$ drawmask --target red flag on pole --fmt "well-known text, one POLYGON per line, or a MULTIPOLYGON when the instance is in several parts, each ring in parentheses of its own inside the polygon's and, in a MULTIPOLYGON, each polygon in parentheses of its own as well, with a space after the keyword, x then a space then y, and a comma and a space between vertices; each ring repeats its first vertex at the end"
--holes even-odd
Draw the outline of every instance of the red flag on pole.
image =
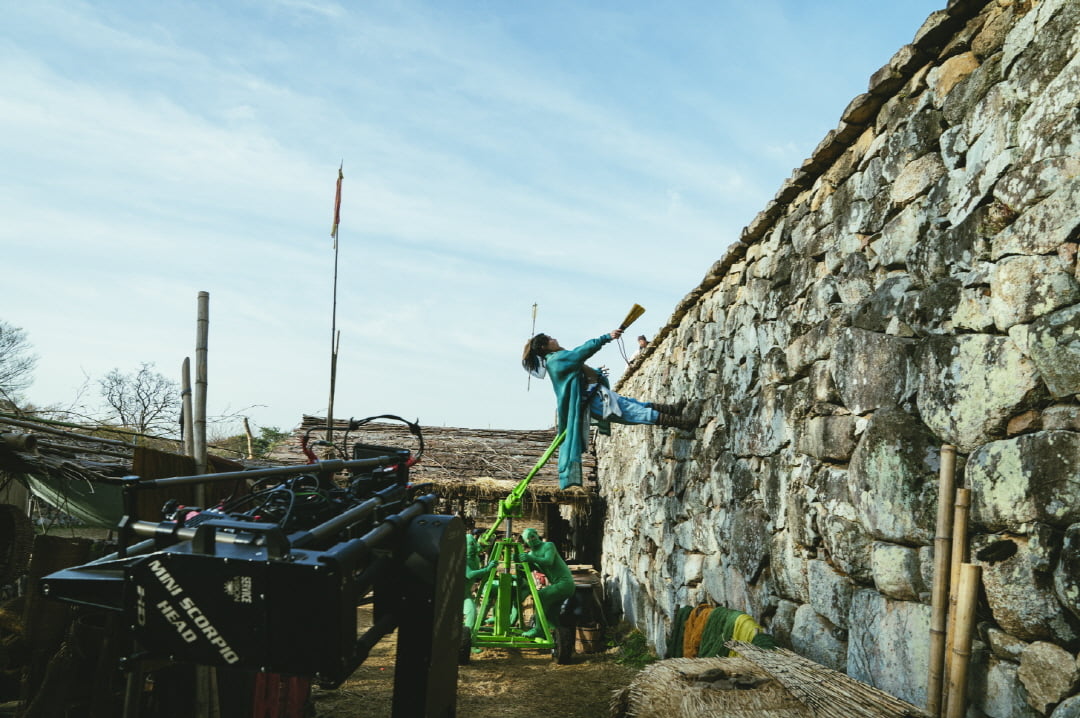
POLYGON ((337 245, 338 229, 340 220, 340 212, 341 196, 343 176, 343 162, 339 169, 339 174, 336 185, 336 192, 334 208, 333 224, 331 234, 334 240, 334 249, 337 245))

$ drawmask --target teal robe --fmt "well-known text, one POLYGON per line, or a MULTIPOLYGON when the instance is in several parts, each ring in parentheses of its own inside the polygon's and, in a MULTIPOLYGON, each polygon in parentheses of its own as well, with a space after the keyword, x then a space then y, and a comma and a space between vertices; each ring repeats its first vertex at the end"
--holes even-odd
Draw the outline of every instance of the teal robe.
MULTIPOLYGON (((582 485, 582 469, 581 456, 587 444, 590 421, 589 407, 583 403, 586 384, 584 376, 585 361, 612 339, 609 333, 598 338, 589 340, 574 349, 552 352, 545 357, 547 373, 552 382, 557 401, 558 431, 566 430, 566 437, 559 450, 558 465, 561 489, 582 485)), ((607 434, 610 430, 609 422, 597 421, 601 433, 607 434)), ((599 381, 607 386, 607 378, 599 374, 599 381)))

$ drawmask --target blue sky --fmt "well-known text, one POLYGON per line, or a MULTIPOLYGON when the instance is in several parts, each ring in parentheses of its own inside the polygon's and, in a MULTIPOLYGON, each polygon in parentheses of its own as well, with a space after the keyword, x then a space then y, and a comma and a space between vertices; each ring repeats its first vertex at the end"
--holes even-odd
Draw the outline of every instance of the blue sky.
MULTIPOLYGON (((305 413, 324 414, 328 396, 334 249, 329 235, 337 167, 344 161, 337 300, 340 342, 335 417, 396 413, 426 424, 480 428, 539 428, 552 425, 554 402, 547 382, 528 381, 518 362, 538 304, 537 326, 570 346, 614 328, 635 301, 648 310, 629 332, 651 336, 838 120, 844 107, 944 1, 789 0, 652 2, 332 2, 320 0, 272 0, 224 2, 4 2, 0 41, 0 319, 23 329, 39 361, 27 398, 38 405, 97 406, 97 380, 113 369, 133 373, 143 361, 176 380, 184 357, 194 358, 198 292, 210 294, 209 414, 246 414, 255 427, 293 428, 305 413)), ((618 375, 624 362, 613 344, 595 358, 618 375)))

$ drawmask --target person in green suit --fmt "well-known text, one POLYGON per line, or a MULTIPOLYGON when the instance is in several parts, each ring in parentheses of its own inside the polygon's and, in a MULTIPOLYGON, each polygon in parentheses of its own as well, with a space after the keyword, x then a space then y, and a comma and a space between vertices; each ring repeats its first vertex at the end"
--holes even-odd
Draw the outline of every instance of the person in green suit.
POLYGON ((642 401, 620 395, 611 390, 607 377, 603 372, 586 365, 586 361, 606 344, 622 335, 621 328, 587 341, 573 349, 564 349, 554 337, 541 333, 536 335, 526 344, 522 364, 529 373, 539 378, 550 377, 556 397, 558 429, 567 433, 559 452, 558 463, 561 489, 582 485, 581 456, 587 444, 590 420, 597 424, 601 433, 610 433, 610 423, 635 424, 651 424, 684 429, 695 429, 698 422, 697 418, 681 416, 687 403, 662 404, 642 401))
POLYGON ((493 564, 485 566, 480 566, 480 547, 472 533, 466 533, 465 538, 465 599, 462 608, 462 612, 464 619, 465 631, 472 631, 472 627, 476 620, 476 600, 473 596, 473 584, 478 580, 483 579, 493 564))
MULTIPOLYGON (((561 604, 574 593, 575 587, 572 573, 552 542, 543 542, 534 528, 526 528, 522 534, 522 540, 530 550, 521 555, 521 561, 540 571, 548 579, 548 585, 539 589, 538 593, 542 609, 552 630, 558 625, 558 615, 561 604)), ((536 637, 541 631, 538 624, 521 634, 525 637, 536 637)))
POLYGON ((467 533, 466 541, 465 593, 463 607, 464 624, 467 631, 471 631, 476 620, 477 607, 473 594, 473 584, 488 573, 494 564, 490 563, 485 566, 480 565, 479 545, 475 535, 467 533))

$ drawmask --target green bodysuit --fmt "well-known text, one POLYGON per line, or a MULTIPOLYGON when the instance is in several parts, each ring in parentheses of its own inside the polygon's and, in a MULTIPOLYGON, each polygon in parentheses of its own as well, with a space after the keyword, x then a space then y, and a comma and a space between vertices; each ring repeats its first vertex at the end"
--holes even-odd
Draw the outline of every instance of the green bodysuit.
MULTIPOLYGON (((522 562, 532 565, 548 579, 549 585, 539 589, 539 596, 544 613, 550 626, 554 627, 558 625, 558 615, 561 604, 574 593, 575 587, 573 576, 569 568, 558 552, 554 544, 550 542, 542 542, 535 529, 529 528, 522 533, 522 539, 531 550, 521 555, 522 562)), ((525 632, 525 636, 534 636, 539 632, 537 627, 525 632)))

